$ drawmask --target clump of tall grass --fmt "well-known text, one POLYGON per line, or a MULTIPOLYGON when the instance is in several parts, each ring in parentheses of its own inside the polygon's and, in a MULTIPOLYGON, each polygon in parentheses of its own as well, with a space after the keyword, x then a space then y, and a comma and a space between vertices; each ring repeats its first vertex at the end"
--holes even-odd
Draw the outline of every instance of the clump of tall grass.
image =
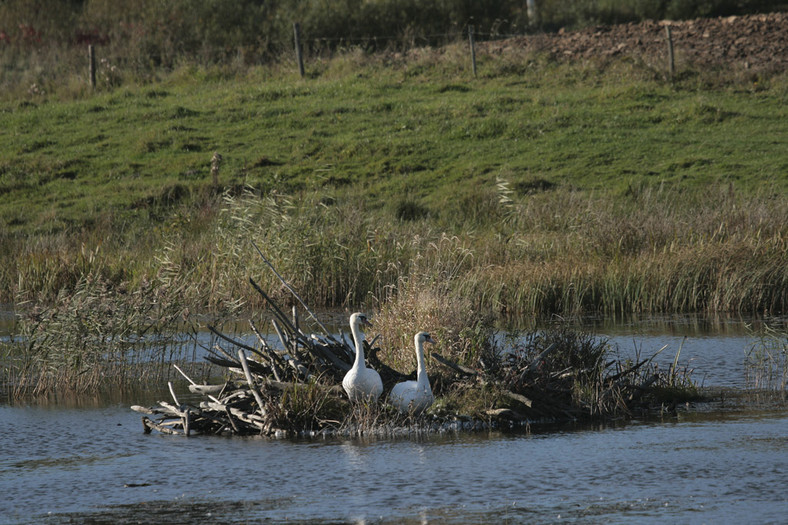
POLYGON ((282 393, 278 402, 271 402, 267 408, 271 416, 273 426, 293 433, 314 432, 324 428, 340 426, 347 416, 346 412, 348 404, 346 400, 331 394, 316 381, 305 384, 293 384, 282 393))
POLYGON ((492 334, 492 318, 476 309, 470 298, 456 294, 457 281, 465 276, 474 263, 472 251, 458 237, 445 236, 424 246, 420 245, 418 237, 413 240, 415 256, 409 268, 402 272, 395 283, 386 288, 383 296, 377 297, 380 312, 374 317, 375 329, 382 337, 382 345, 385 349, 381 359, 407 374, 415 368, 415 350, 413 344, 413 335, 421 331, 427 331, 438 341, 437 345, 441 354, 466 366, 478 366, 478 360, 489 347, 489 340, 492 334))
POLYGON ((17 332, 7 347, 2 385, 15 397, 94 393, 108 389, 116 390, 160 380, 170 374, 172 362, 184 358, 189 350, 194 350, 188 335, 192 328, 189 306, 177 301, 178 284, 165 278, 143 283, 135 290, 118 289, 99 274, 88 273, 77 281, 74 286, 61 289, 56 301, 52 305, 17 303, 17 332))
POLYGON ((226 194, 219 220, 212 235, 214 242, 214 261, 222 283, 229 284, 239 275, 255 275, 267 289, 273 290, 274 298, 282 298, 277 284, 259 259, 250 257, 252 242, 258 244, 267 256, 295 288, 301 290, 308 303, 328 306, 364 303, 367 293, 384 286, 393 279, 392 270, 403 256, 388 239, 383 238, 363 211, 349 204, 337 205, 332 199, 316 194, 303 195, 297 204, 293 197, 275 192, 263 194, 248 189, 239 195, 226 194))
POLYGON ((707 191, 706 198, 691 193, 681 196, 669 189, 639 189, 623 200, 555 189, 512 197, 509 187, 499 180, 496 188, 502 210, 497 216, 497 240, 489 236, 477 237, 473 246, 477 261, 468 278, 458 281, 465 295, 476 297, 478 303, 491 304, 509 315, 523 316, 549 312, 571 315, 597 311, 606 312, 774 312, 785 308, 788 277, 784 263, 787 236, 788 208, 784 200, 755 195, 738 195, 725 186, 707 191))
POLYGON ((745 359, 746 384, 751 388, 762 390, 768 389, 780 391, 785 391, 788 384, 788 333, 766 326, 756 333, 756 340, 746 352, 745 359))

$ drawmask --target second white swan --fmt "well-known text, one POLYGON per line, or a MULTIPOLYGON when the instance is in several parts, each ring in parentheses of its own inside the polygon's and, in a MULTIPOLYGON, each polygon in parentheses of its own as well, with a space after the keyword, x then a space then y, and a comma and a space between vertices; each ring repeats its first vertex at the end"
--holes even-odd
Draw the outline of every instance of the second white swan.
POLYGON ((414 338, 418 363, 417 381, 408 381, 399 383, 394 386, 389 395, 389 402, 403 413, 413 412, 415 414, 419 414, 428 408, 433 403, 434 399, 426 369, 423 348, 425 342, 431 343, 435 343, 428 332, 418 332, 414 338))

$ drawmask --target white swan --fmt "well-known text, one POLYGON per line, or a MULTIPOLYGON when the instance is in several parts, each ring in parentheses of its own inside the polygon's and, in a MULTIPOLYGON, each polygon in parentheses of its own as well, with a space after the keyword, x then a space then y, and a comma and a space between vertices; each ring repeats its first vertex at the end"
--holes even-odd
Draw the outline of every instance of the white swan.
POLYGON ((435 343, 428 332, 418 332, 414 338, 418 363, 417 374, 417 380, 402 382, 395 385, 389 395, 389 402, 396 407, 403 413, 408 413, 412 411, 417 414, 421 413, 433 403, 434 397, 430 385, 425 364, 423 346, 425 342, 435 343))
POLYGON ((365 366, 365 361, 363 345, 364 336, 360 329, 360 325, 371 326, 371 324, 363 313, 353 313, 350 318, 350 324, 355 344, 356 354, 354 364, 344 377, 342 384, 351 401, 376 400, 381 394, 383 390, 382 382, 378 372, 365 366))

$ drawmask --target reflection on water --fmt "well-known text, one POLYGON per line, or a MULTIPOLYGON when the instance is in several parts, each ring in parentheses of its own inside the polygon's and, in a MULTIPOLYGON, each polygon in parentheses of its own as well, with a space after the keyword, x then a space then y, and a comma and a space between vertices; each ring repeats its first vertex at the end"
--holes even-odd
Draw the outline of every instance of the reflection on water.
POLYGON ((377 440, 275 441, 258 438, 182 437, 143 434, 139 417, 122 404, 98 408, 0 407, 0 487, 5 499, 0 521, 10 523, 82 521, 122 523, 138 522, 350 521, 399 522, 553 522, 565 520, 593 523, 601 521, 676 522, 780 522, 788 512, 784 488, 788 478, 788 412, 784 410, 694 412, 664 421, 637 421, 626 424, 533 429, 530 434, 491 433, 435 436, 416 440, 377 440))
MULTIPOLYGON (((766 326, 783 331, 788 328, 788 317, 744 317, 721 314, 710 314, 706 315, 694 314, 651 314, 647 315, 629 314, 624 316, 614 315, 595 317, 591 316, 580 319, 574 324, 593 333, 601 333, 617 335, 645 335, 656 336, 669 335, 677 337, 709 337, 749 336, 760 331, 766 326)), ((539 326, 548 326, 552 321, 546 320, 539 323, 539 326)), ((557 318, 554 322, 564 322, 557 318)))
MULTIPOLYGON (((783 404, 755 399, 744 410, 728 401, 659 421, 638 421, 605 425, 532 427, 531 433, 489 433, 429 436, 417 439, 294 441, 209 436, 189 438, 143 433, 139 415, 128 409, 131 404, 147 404, 170 397, 166 390, 52 405, 0 406, 0 523, 271 522, 489 523, 620 522, 656 523, 783 522, 788 511, 785 487, 788 480, 788 412, 783 404)), ((667 343, 659 362, 669 366, 680 346, 682 363, 689 363, 707 386, 743 387, 743 358, 749 339, 748 333, 699 333, 682 329, 653 333, 639 325, 595 333, 610 338, 622 355, 650 355, 667 343)))

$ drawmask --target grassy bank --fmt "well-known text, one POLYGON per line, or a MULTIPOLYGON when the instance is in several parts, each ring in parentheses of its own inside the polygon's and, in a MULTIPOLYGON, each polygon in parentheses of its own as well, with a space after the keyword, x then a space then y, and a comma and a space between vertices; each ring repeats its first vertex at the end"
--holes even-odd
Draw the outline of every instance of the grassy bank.
POLYGON ((256 276, 268 290, 277 286, 250 246, 253 239, 312 305, 380 305, 406 282, 437 286, 448 296, 463 297, 475 308, 516 316, 548 313, 729 311, 780 313, 788 303, 788 270, 785 263, 788 234, 788 155, 779 138, 786 133, 786 76, 752 79, 741 74, 685 70, 674 83, 644 64, 626 59, 562 66, 541 57, 513 54, 479 56, 479 78, 472 79, 463 46, 401 55, 369 56, 352 53, 312 65, 307 80, 277 67, 236 69, 183 67, 150 83, 107 86, 95 93, 65 85, 54 93, 33 92, 0 102, 0 255, 0 301, 44 303, 75 287, 87 274, 107 282, 108 288, 122 294, 156 280, 178 283, 178 299, 200 309, 246 308, 257 303, 245 277, 256 276), (222 156, 212 172, 214 151, 222 156))

